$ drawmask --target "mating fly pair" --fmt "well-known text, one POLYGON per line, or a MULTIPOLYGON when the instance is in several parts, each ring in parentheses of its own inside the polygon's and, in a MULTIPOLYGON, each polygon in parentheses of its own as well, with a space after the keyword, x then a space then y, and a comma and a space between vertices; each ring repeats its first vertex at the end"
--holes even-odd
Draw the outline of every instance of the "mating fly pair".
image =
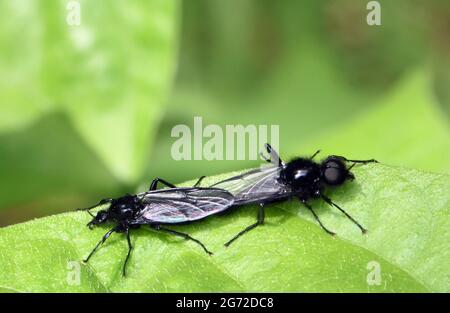
POLYGON ((117 199, 103 199, 96 205, 86 209, 94 218, 87 224, 90 227, 112 221, 115 225, 106 233, 84 261, 87 262, 93 254, 106 240, 114 232, 121 232, 126 234, 129 249, 123 267, 123 275, 125 275, 126 265, 132 249, 130 237, 130 230, 146 225, 157 231, 167 232, 193 241, 200 245, 208 254, 212 254, 200 241, 185 233, 176 231, 164 226, 190 223, 239 206, 250 204, 260 204, 256 222, 250 225, 226 242, 224 246, 229 246, 232 242, 245 233, 264 223, 264 205, 287 200, 296 197, 305 207, 309 209, 321 227, 329 234, 335 234, 324 226, 307 200, 315 198, 321 198, 328 204, 338 209, 360 228, 363 233, 366 231, 356 220, 324 194, 327 187, 341 185, 347 180, 353 180, 355 176, 349 171, 355 164, 377 162, 373 160, 350 160, 340 156, 329 156, 319 164, 313 160, 319 151, 309 158, 296 158, 287 163, 283 162, 277 153, 268 143, 265 146, 269 156, 263 158, 272 165, 252 170, 219 182, 209 187, 198 187, 203 177, 201 177, 193 187, 178 187, 158 178, 152 182, 149 191, 133 195, 126 195, 117 199), (89 210, 101 205, 109 204, 108 209, 98 211, 96 215, 91 214, 89 210), (158 181, 171 188, 157 190, 158 181), (346 163, 352 163, 348 168, 346 163))

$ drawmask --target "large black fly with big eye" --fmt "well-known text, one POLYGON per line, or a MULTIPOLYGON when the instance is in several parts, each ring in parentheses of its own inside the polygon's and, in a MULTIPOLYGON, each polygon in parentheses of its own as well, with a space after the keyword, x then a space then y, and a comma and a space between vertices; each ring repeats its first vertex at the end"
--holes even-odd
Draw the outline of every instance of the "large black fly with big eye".
POLYGON ((95 252, 109 237, 113 232, 125 233, 128 245, 128 252, 123 265, 123 275, 125 276, 127 263, 133 248, 130 237, 130 230, 146 225, 157 231, 162 231, 188 239, 200 245, 206 253, 212 254, 203 243, 187 234, 163 226, 170 225, 184 224, 197 221, 227 209, 234 203, 234 197, 227 191, 216 188, 205 188, 197 187, 203 178, 202 176, 193 187, 181 188, 158 178, 152 182, 149 191, 133 195, 126 195, 117 199, 104 199, 94 206, 85 209, 93 218, 87 225, 91 229, 95 226, 109 222, 115 224, 100 240, 84 261, 87 262, 95 252), (89 211, 94 208, 106 204, 110 205, 107 209, 98 211, 95 216, 89 211), (158 181, 172 188, 156 190, 158 181))
POLYGON ((320 198, 343 213, 365 233, 366 229, 344 210, 323 193, 328 187, 341 185, 347 180, 353 180, 355 176, 349 171, 354 165, 359 163, 364 164, 378 162, 374 159, 366 160, 350 160, 340 156, 329 156, 319 164, 313 160, 320 150, 309 158, 296 158, 287 163, 282 162, 277 152, 267 143, 265 147, 270 157, 262 157, 273 165, 252 170, 219 182, 209 187, 224 189, 230 192, 235 197, 233 206, 260 204, 256 222, 245 228, 225 244, 226 247, 239 237, 250 230, 264 223, 264 205, 275 202, 283 201, 292 198, 298 198, 303 205, 310 210, 312 214, 321 227, 329 234, 334 235, 335 233, 329 230, 323 225, 318 216, 307 200, 315 198, 320 198), (352 163, 348 168, 347 163, 352 163))
POLYGON ((162 231, 188 239, 200 245, 206 253, 212 254, 203 243, 187 234, 163 226, 190 223, 227 210, 244 205, 256 203, 260 204, 256 223, 250 225, 236 235, 224 245, 228 246, 239 237, 250 230, 264 223, 264 205, 297 197, 311 212, 321 227, 329 234, 335 234, 324 226, 308 201, 313 198, 321 198, 328 204, 338 209, 360 228, 363 233, 366 231, 355 219, 323 193, 327 187, 341 185, 347 180, 355 179, 350 170, 357 163, 367 163, 378 162, 374 160, 350 160, 340 156, 329 156, 319 164, 313 160, 319 151, 309 158, 297 158, 285 163, 280 159, 278 153, 267 143, 266 149, 270 156, 264 159, 273 165, 252 170, 219 182, 207 188, 198 187, 204 177, 201 177, 193 187, 181 188, 158 178, 153 181, 148 191, 134 195, 126 195, 117 199, 104 199, 94 206, 85 209, 93 218, 87 225, 91 228, 111 221, 114 225, 100 240, 84 261, 88 262, 91 257, 97 250, 109 237, 114 232, 125 233, 128 245, 128 252, 123 265, 123 275, 125 276, 127 263, 131 253, 132 247, 130 236, 130 230, 146 225, 158 231, 162 231), (89 210, 102 205, 109 205, 108 209, 99 211, 94 216, 89 210), (171 189, 156 190, 158 182, 165 184, 171 189), (353 163, 348 168, 346 162, 353 163))

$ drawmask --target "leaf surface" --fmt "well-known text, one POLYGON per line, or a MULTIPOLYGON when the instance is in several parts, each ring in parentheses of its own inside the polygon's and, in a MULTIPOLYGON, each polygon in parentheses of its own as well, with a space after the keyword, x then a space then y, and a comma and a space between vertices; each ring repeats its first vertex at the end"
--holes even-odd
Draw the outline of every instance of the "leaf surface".
MULTIPOLYGON (((312 202, 323 223, 338 234, 335 238, 325 233, 298 202, 293 200, 268 206, 266 210, 266 223, 240 238, 227 249, 222 244, 256 219, 257 206, 242 207, 220 216, 215 216, 193 224, 173 227, 188 233, 204 242, 216 254, 209 256, 195 243, 144 228, 132 232, 134 248, 126 279, 120 275, 127 247, 123 234, 114 234, 86 265, 80 262, 91 250, 108 228, 102 227, 90 230, 85 226, 90 218, 86 212, 73 212, 56 215, 0 229, 0 268, 0 287, 5 291, 189 291, 291 291, 318 292, 411 292, 450 291, 449 278, 450 271, 448 242, 450 238, 449 200, 450 178, 444 174, 433 174, 410 169, 391 167, 378 164, 354 168, 357 179, 327 193, 333 200, 343 207, 370 231, 365 235, 342 214, 317 200, 312 202), (73 284, 75 271, 79 263, 79 284, 73 284)), ((204 185, 231 175, 209 178, 204 185)))

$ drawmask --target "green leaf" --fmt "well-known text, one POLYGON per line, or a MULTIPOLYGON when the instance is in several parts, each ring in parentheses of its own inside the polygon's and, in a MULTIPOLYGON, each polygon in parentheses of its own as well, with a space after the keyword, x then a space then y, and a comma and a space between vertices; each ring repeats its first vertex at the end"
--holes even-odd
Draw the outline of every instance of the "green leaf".
POLYGON ((0 11, 9 17, 0 19, 0 46, 2 53, 0 64, 0 102, 3 106, 0 118, 0 131, 10 131, 22 127, 51 112, 60 111, 67 115, 83 139, 119 180, 134 183, 140 175, 152 139, 162 112, 163 105, 174 70, 176 43, 177 10, 178 1, 155 0, 126 3, 117 0, 104 2, 80 0, 81 20, 79 26, 70 26, 66 20, 72 11, 67 9, 67 1, 53 1, 42 5, 41 1, 30 2, 26 4, 0 0, 0 11))
MULTIPOLYGON (((354 224, 337 211, 326 206, 320 201, 311 202, 324 224, 338 234, 335 238, 325 233, 297 201, 288 201, 268 206, 266 210, 266 223, 245 235, 226 249, 222 244, 255 220, 257 208, 253 206, 243 207, 221 216, 215 216, 194 224, 173 227, 203 241, 216 254, 209 256, 195 243, 143 228, 132 232, 132 241, 135 247, 128 267, 128 277, 122 278, 121 271, 127 247, 123 234, 114 234, 86 265, 80 262, 91 250, 108 228, 103 227, 90 230, 85 226, 90 218, 86 212, 72 212, 48 217, 0 229, 0 243, 2 250, 0 257, 0 288, 6 291, 263 291, 348 292, 412 292, 449 291, 450 268, 448 243, 450 238, 449 199, 450 177, 444 174, 432 174, 415 170, 376 164, 354 168, 356 180, 328 193, 331 198, 343 207, 370 231, 363 236, 354 224), (373 272, 379 266, 381 276, 379 285, 370 284, 373 272), (78 263, 80 269, 79 286, 73 278, 78 263)), ((230 175, 208 179, 204 185, 230 175)))

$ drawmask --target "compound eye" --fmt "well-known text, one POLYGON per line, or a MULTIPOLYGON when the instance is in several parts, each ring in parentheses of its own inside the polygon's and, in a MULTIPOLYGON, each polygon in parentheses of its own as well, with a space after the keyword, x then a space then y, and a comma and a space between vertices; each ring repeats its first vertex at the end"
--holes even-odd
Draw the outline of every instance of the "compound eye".
POLYGON ((326 167, 323 173, 324 179, 328 185, 337 185, 341 184, 345 181, 347 174, 347 170, 346 172, 345 166, 343 166, 337 162, 332 161, 328 161, 330 162, 327 162, 326 167))
POLYGON ((331 184, 335 184, 338 180, 339 181, 341 175, 339 169, 331 167, 332 168, 327 168, 324 173, 325 180, 329 183, 331 184))

